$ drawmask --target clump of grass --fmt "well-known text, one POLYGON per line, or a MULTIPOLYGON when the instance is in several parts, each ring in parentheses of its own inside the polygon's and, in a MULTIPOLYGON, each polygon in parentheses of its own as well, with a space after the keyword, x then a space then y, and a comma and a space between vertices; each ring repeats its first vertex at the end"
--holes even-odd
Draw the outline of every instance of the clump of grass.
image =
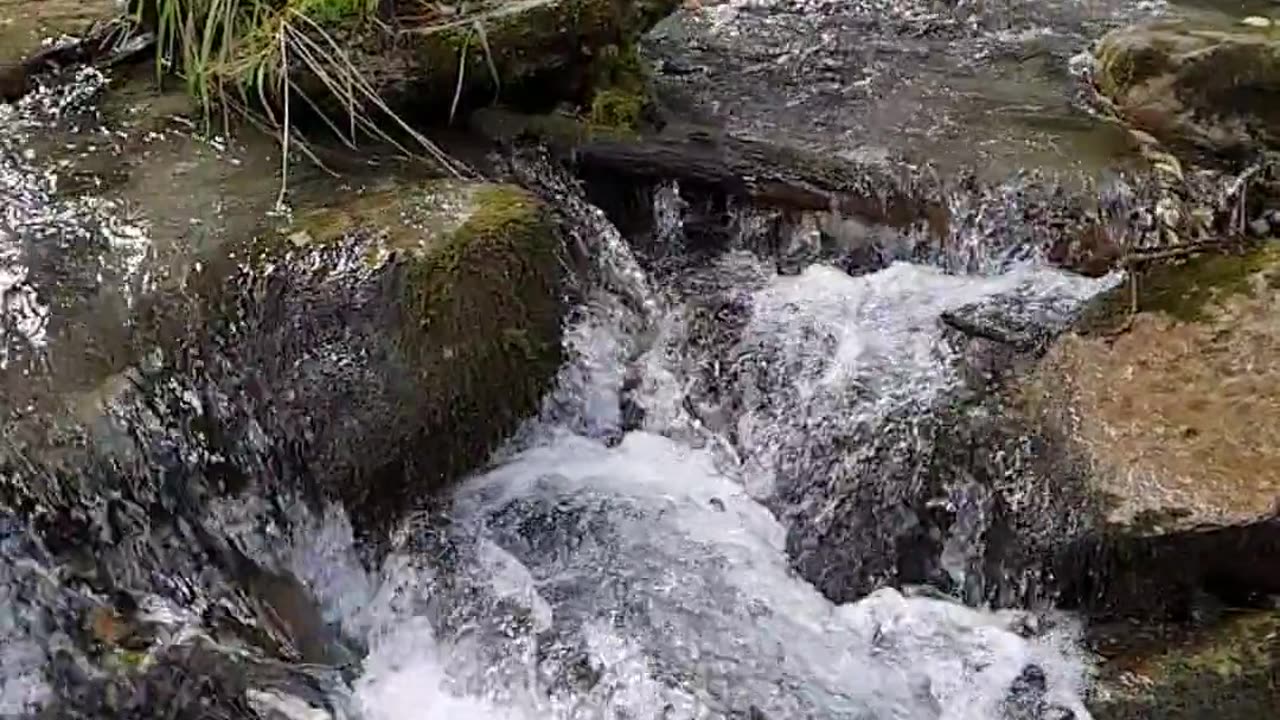
MULTIPOLYGON (((457 177, 465 171, 428 139, 404 122, 383 100, 354 64, 332 29, 343 23, 376 22, 377 0, 135 0, 137 13, 155 27, 159 72, 172 71, 181 76, 203 112, 207 125, 220 118, 228 126, 231 112, 276 131, 284 149, 283 165, 286 179, 290 150, 295 149, 322 165, 294 125, 291 103, 301 100, 351 148, 362 133, 383 140, 409 155, 424 154, 410 151, 383 129, 394 127, 406 134, 429 158, 457 177), (316 93, 327 93, 345 112, 345 118, 332 118, 316 93), (318 82, 304 87, 298 81, 303 75, 318 82)), ((281 201, 288 182, 282 181, 281 201)))

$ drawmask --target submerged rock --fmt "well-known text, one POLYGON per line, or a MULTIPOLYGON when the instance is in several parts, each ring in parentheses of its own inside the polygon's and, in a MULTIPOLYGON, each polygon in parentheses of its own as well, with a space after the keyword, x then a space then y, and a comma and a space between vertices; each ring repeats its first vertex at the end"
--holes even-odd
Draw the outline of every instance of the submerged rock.
POLYGON ((1104 37, 1097 47, 1098 70, 1095 80, 1103 94, 1112 100, 1132 124, 1162 139, 1190 144, 1213 152, 1238 153, 1263 145, 1276 146, 1280 139, 1280 40, 1264 29, 1240 26, 1229 30, 1202 29, 1180 22, 1161 22, 1116 30, 1104 37))
MULTIPOLYGON (((1186 617, 1198 592, 1207 590, 1234 602, 1256 601, 1258 594, 1280 593, 1280 476, 1273 470, 1280 462, 1280 329, 1280 254, 1270 246, 1245 255, 1209 257, 1147 273, 1140 291, 1140 311, 1121 334, 1075 333, 1056 342, 1022 390, 1025 407, 1073 464, 1085 468, 1085 493, 1094 505, 1095 529, 1072 549, 1061 574, 1068 600, 1096 610, 1125 613, 1158 611, 1186 617)), ((1129 301, 1124 287, 1101 299, 1086 327, 1096 332, 1107 307, 1129 301)))
MULTIPOLYGON (((180 372, 204 378, 213 395, 251 404, 269 446, 296 456, 321 492, 340 498, 364 518, 390 522, 416 498, 473 467, 526 416, 531 415, 560 363, 562 258, 560 230, 547 209, 534 197, 515 187, 440 181, 414 187, 371 191, 330 209, 301 214, 288 233, 229 246, 187 282, 199 301, 194 322, 208 325, 209 342, 176 354, 180 372)), ((152 307, 153 330, 169 337, 201 336, 203 330, 167 307, 152 307)), ((246 443, 258 431, 242 427, 246 443)))

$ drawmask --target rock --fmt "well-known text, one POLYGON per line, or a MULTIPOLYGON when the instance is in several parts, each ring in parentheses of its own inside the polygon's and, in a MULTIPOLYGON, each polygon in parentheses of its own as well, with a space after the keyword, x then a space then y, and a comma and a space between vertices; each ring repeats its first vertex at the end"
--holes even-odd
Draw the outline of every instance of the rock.
MULTIPOLYGON (((367 2, 317 2, 294 5, 273 4, 264 15, 255 5, 253 21, 239 20, 230 51, 236 60, 208 70, 210 83, 258 87, 258 78, 249 74, 261 66, 259 35, 277 36, 279 26, 290 29, 283 38, 287 51, 295 121, 318 120, 315 110, 328 117, 328 125, 345 128, 354 123, 353 108, 376 124, 388 124, 388 109, 398 117, 389 124, 402 125, 412 121, 450 121, 498 100, 508 105, 545 112, 565 102, 595 119, 618 124, 635 123, 648 103, 647 71, 633 50, 641 34, 678 6, 678 0, 496 0, 469 4, 428 4, 380 0, 374 13, 367 2)), ((130 12, 141 18, 144 26, 160 31, 160 0, 128 0, 130 12)), ((191 22, 197 27, 219 28, 220 21, 206 18, 210 3, 190 3, 182 12, 195 12, 191 22)), ((285 100, 278 88, 269 87, 263 100, 279 113, 285 100)), ((191 39, 182 37, 168 51, 181 55, 191 39)), ((255 3, 233 0, 247 7, 255 3)))
POLYGON ((1130 302, 1124 285, 1099 299, 1080 323, 1081 332, 1058 339, 1020 390, 1025 409, 1057 447, 1064 465, 1080 469, 1092 515, 1091 528, 1065 553, 1058 574, 1064 585, 1064 601, 1104 613, 1159 613, 1188 616, 1196 594, 1205 590, 1236 602, 1280 590, 1280 476, 1272 470, 1280 463, 1280 286, 1280 251, 1268 246, 1238 256, 1205 256, 1180 266, 1158 268, 1141 275, 1139 312, 1121 335, 1098 334, 1116 327, 1115 315, 1130 302))
POLYGON ((86 624, 90 634, 95 641, 109 647, 117 646, 131 634, 129 623, 118 613, 114 609, 107 606, 99 606, 92 609, 88 614, 86 624))
POLYGON ((926 19, 913 9, 870 3, 816 2, 800 8, 789 2, 766 0, 759 2, 718 2, 707 8, 688 3, 644 37, 645 51, 659 62, 656 80, 663 103, 672 108, 694 107, 698 115, 711 116, 734 134, 811 149, 831 157, 903 157, 913 163, 930 163, 945 177, 974 168, 984 181, 1002 181, 1010 172, 1058 164, 1043 153, 1028 154, 1024 132, 1063 134, 1062 148, 1071 148, 1070 165, 1090 162, 1081 145, 1113 141, 1115 128, 1098 128, 1095 138, 1081 143, 1082 115, 1064 112, 1075 82, 1067 68, 1079 48, 1079 35, 1059 31, 1076 23, 1063 8, 1040 6, 1034 15, 1013 15, 990 6, 948 3, 926 19), (1017 58, 1024 71, 1015 80, 996 58, 1017 58), (1030 104, 1010 113, 1005 97, 1016 97, 1030 104), (989 30, 998 26, 1009 34, 999 36, 989 30))
POLYGON ((394 34, 367 22, 351 30, 352 63, 393 106, 413 115, 447 116, 457 93, 462 111, 492 103, 497 97, 507 104, 546 111, 562 101, 572 102, 613 123, 634 121, 644 101, 643 70, 632 48, 640 35, 678 6, 677 0, 537 0, 517 2, 499 0, 489 8, 476 11, 474 21, 426 16, 418 4, 406 3, 396 11, 394 34))
POLYGON ((1077 315, 1078 303, 1072 298, 1056 296, 1043 297, 1016 291, 1010 293, 995 295, 980 301, 942 312, 942 322, 967 336, 986 339, 1011 346, 1022 353, 1041 350, 1047 342, 1069 328, 1077 315))
POLYGON ((6 12, 4 20, 0 22, 0 73, 23 60, 41 48, 42 42, 47 38, 82 33, 93 21, 112 16, 115 12, 117 3, 113 0, 82 0, 78 2, 22 2, 22 12, 6 12))
POLYGON ((1121 639, 1122 647, 1102 650, 1107 659, 1103 664, 1090 709, 1096 720, 1136 720, 1148 718, 1183 720, 1212 717, 1218 720, 1248 720, 1272 715, 1280 700, 1280 613, 1273 611, 1243 613, 1222 622, 1195 629, 1156 626, 1136 627, 1126 622, 1122 627, 1094 629, 1093 636, 1104 636, 1112 632, 1121 639))
POLYGON ((188 643, 176 643, 162 649, 155 660, 134 671, 76 676, 80 671, 71 655, 62 655, 49 671, 56 692, 31 717, 51 720, 57 718, 140 720, 154 717, 158 707, 173 720, 278 720, 282 718, 328 719, 338 715, 314 678, 302 666, 266 661, 251 653, 231 653, 203 639, 188 643))
POLYGON ((1260 144, 1273 146, 1280 142, 1280 115, 1274 109, 1280 106, 1280 40, 1251 26, 1222 31, 1201 29, 1179 22, 1158 22, 1112 31, 1097 46, 1098 70, 1094 79, 1100 91, 1112 101, 1131 123, 1163 140, 1188 144, 1217 153, 1242 153, 1260 144))
POLYGON ((1002 704, 1001 711, 1001 720, 1075 720, 1075 713, 1068 708, 1053 704, 1047 699, 1048 691, 1047 675, 1041 667, 1031 664, 1025 667, 1011 685, 1008 696, 1002 704))
POLYGON ((1249 224, 1250 233, 1257 237, 1267 237, 1271 232, 1271 228, 1270 224, 1266 218, 1257 218, 1249 224))
POLYGON ((1073 232, 1061 233, 1052 243, 1047 254, 1049 260, 1055 265, 1087 276, 1094 277, 1105 275, 1116 267, 1123 255, 1122 249, 1105 227, 1098 223, 1087 223, 1073 232))
POLYGON ((37 76, 64 68, 93 63, 101 60, 110 61, 128 59, 150 44, 150 40, 136 35, 123 41, 126 23, 119 21, 91 23, 109 17, 113 9, 111 3, 98 1, 85 3, 35 3, 33 11, 17 21, 7 18, 0 27, 0 102, 7 103, 18 100, 34 87, 37 76))
POLYGON ((435 181, 415 186, 370 191, 335 203, 335 207, 301 214, 287 231, 223 248, 186 283, 196 304, 186 312, 167 306, 170 297, 152 304, 149 331, 160 338, 206 338, 194 346, 171 351, 177 376, 198 378, 211 409, 230 401, 256 404, 242 414, 263 426, 255 432, 250 421, 224 418, 230 443, 253 444, 252 433, 266 432, 269 446, 289 455, 321 492, 341 500, 361 519, 388 523, 430 491, 476 466, 522 419, 532 414, 560 363, 563 267, 560 229, 544 205, 525 191, 508 186, 435 181))

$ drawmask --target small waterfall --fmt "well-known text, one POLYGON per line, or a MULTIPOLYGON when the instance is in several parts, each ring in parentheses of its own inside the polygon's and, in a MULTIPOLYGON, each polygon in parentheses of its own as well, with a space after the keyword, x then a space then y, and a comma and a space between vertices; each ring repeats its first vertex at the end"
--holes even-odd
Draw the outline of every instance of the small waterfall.
MULTIPOLYGON (((611 293, 590 295, 566 334, 572 357, 541 416, 490 471, 461 484, 444 516, 412 521, 383 567, 375 600, 359 612, 379 620, 354 700, 366 717, 389 720, 448 716, 497 718, 754 717, 923 718, 1090 717, 1081 700, 1088 677, 1073 623, 1047 615, 1029 624, 1049 628, 1027 637, 1027 613, 971 610, 953 602, 884 589, 852 602, 832 603, 792 570, 792 520, 824 518, 839 497, 866 497, 848 482, 894 494, 873 471, 886 456, 857 458, 856 439, 889 432, 893 422, 931 412, 935 399, 960 384, 956 352, 948 343, 940 317, 946 312, 1002 296, 1073 307, 1111 281, 1080 279, 1032 264, 1006 264, 1000 273, 966 276, 902 262, 856 278, 825 265, 781 277, 759 256, 732 252, 666 280, 663 292, 610 299, 611 293), (723 423, 708 422, 708 387, 719 387, 723 423), (423 560, 441 554, 452 558, 447 568, 423 560)), ((649 285, 626 244, 591 211, 594 249, 610 255, 599 272, 623 272, 604 285, 636 292, 649 285)), ((830 550, 856 558, 894 550, 844 545, 830 550)), ((975 529, 957 526, 958 555, 975 529)), ((557 201, 576 196, 568 185, 555 185, 557 201)), ((679 227, 675 212, 655 234, 679 227)))
MULTIPOLYGON (((127 698, 189 710, 250 706, 265 717, 347 720, 690 718, 824 718, 929 720, 1086 719, 1087 668, 1073 622, 1053 614, 981 610, 919 592, 876 587, 904 580, 899 561, 916 559, 902 536, 934 543, 939 565, 909 579, 933 582, 938 568, 959 588, 970 582, 993 502, 991 488, 972 478, 935 477, 938 437, 954 430, 941 409, 965 388, 964 355, 943 316, 1004 303, 1026 311, 1029 324, 1056 322, 1112 280, 1084 280, 1039 265, 1038 236, 1014 231, 1013 189, 976 200, 956 226, 957 243, 920 265, 920 237, 887 236, 876 265, 855 276, 802 250, 784 261, 760 254, 764 222, 743 212, 740 236, 722 252, 696 254, 650 274, 628 242, 567 174, 536 154, 512 158, 514 177, 549 200, 570 230, 580 283, 565 338, 568 359, 542 409, 486 468, 395 529, 388 551, 371 558, 344 509, 305 502, 287 491, 289 448, 266 448, 255 401, 188 386, 179 377, 150 377, 146 404, 128 393, 108 419, 112 452, 93 457, 82 438, 61 439, 67 462, 54 469, 24 467, 23 450, 0 453, 0 499, 31 514, 0 520, 0 714, 33 716, 40 705, 103 718, 122 711, 95 698, 127 698), (85 618, 114 602, 109 589, 120 579, 140 591, 131 623, 152 640, 144 654, 83 639, 85 618), (294 657, 280 649, 291 624, 307 627, 294 657), (928 525, 924 500, 955 517, 950 526, 928 525), (234 425, 236 444, 217 436, 234 425)), ((16 249, 39 223, 8 209, 23 221, 0 226, 0 279, 15 322, 0 329, 34 343, 55 309, 31 305, 31 270, 16 249)), ((687 251, 681 190, 672 184, 656 191, 653 242, 687 251)), ((13 161, 0 174, 24 183, 1 197, 57 205, 24 162, 13 161)), ((142 230, 93 235, 116 250, 142 230)), ((822 228, 804 220, 790 229, 810 237, 822 228)))

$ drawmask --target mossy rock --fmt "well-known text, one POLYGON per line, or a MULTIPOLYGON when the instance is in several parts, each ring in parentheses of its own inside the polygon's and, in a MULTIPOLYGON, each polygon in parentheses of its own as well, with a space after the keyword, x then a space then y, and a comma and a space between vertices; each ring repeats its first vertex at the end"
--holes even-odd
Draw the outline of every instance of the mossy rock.
MULTIPOLYGON (((1178 262, 1156 264, 1140 271, 1138 278, 1138 312, 1161 313, 1179 321, 1188 322, 1203 321, 1211 317, 1218 305, 1238 295, 1250 293, 1256 282, 1280 282, 1280 243, 1267 243, 1235 252, 1221 253, 1209 252, 1178 262)), ((1093 300, 1083 316, 1078 329, 1088 334, 1109 331, 1122 323, 1131 309, 1131 290, 1127 284, 1122 284, 1093 300)))
POLYGON ((304 212, 280 232, 224 248, 188 284, 203 302, 172 336, 209 336, 193 365, 235 368, 218 382, 221 393, 268 393, 271 411, 258 418, 274 442, 295 447, 321 491, 341 500, 363 520, 385 524, 457 476, 475 468, 538 404, 560 364, 560 332, 564 313, 562 239, 558 224, 540 200, 514 186, 432 180, 418 185, 365 192, 327 209, 304 212))
POLYGON ((368 70, 395 104, 410 112, 439 118, 450 112, 457 93, 460 113, 496 100, 525 110, 546 111, 565 101, 589 110, 611 124, 635 123, 640 109, 648 102, 647 74, 634 49, 641 35, 679 6, 677 0, 491 0, 487 7, 470 8, 481 19, 436 28, 408 18, 393 45, 380 42, 362 43, 354 61, 357 67, 368 70))
MULTIPOLYGON (((1161 633, 1105 662, 1092 711, 1097 720, 1135 720, 1151 718, 1166 720, 1197 720, 1208 717, 1217 720, 1251 720, 1273 716, 1280 703, 1280 612, 1260 611, 1236 615, 1210 627, 1161 633)), ((1123 629, 1122 635, 1139 635, 1141 630, 1131 627, 1123 629)))
POLYGON ((1193 596, 1202 590, 1239 597, 1280 592, 1280 477, 1273 469, 1280 465, 1280 268, 1280 247, 1270 243, 1239 254, 1210 255, 1143 271, 1137 315, 1129 316, 1129 291, 1124 285, 1096 299, 1077 332, 1058 338, 1018 389, 1021 406, 1046 437, 1055 438, 1055 452, 1081 471, 1084 495, 1092 505, 1088 532, 1065 553, 1059 573, 1076 604, 1122 614, 1156 612, 1177 616, 1191 612, 1193 596))
POLYGON ((1280 37, 1265 29, 1238 27, 1229 29, 1201 28, 1182 22, 1165 21, 1115 30, 1101 40, 1095 53, 1098 62, 1095 80, 1100 91, 1112 100, 1131 123, 1163 140, 1185 143, 1216 152, 1241 153, 1262 144, 1273 146, 1280 144, 1280 37))

